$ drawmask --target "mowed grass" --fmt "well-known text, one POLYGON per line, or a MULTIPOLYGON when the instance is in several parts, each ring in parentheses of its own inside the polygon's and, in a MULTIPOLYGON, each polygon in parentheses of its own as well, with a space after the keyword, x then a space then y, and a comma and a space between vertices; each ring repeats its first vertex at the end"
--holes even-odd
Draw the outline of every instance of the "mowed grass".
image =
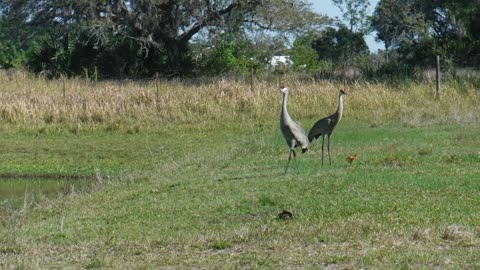
MULTIPOLYGON (((47 201, 22 212, 12 213, 2 221, 1 268, 96 268, 119 269, 186 268, 349 268, 456 268, 461 269, 478 267, 480 246, 480 182, 478 131, 476 127, 454 126, 436 126, 417 128, 388 125, 374 128, 346 120, 339 127, 332 141, 333 166, 320 167, 320 145, 313 146, 310 152, 298 156, 299 173, 293 168, 288 176, 282 175, 289 151, 276 126, 272 123, 261 127, 246 123, 219 128, 200 128, 180 140, 171 134, 152 134, 130 135, 139 142, 121 145, 132 161, 122 174, 87 194, 74 194, 52 201, 47 201), (293 213, 293 219, 285 222, 277 216, 284 208, 293 213), (344 158, 354 152, 360 155, 350 166, 344 158), (151 156, 146 156, 149 146, 142 144, 147 136, 151 142, 151 156), (149 168, 134 165, 138 158, 144 159, 149 168), (165 144, 165 151, 158 151, 165 144)), ((124 134, 112 133, 110 143, 87 136, 83 139, 114 149, 124 134)), ((82 165, 89 159, 72 153, 82 165)))
MULTIPOLYGON (((331 140, 333 166, 321 166, 321 142, 314 142, 309 152, 297 155, 298 173, 293 162, 288 176, 283 175, 288 156, 288 148, 279 130, 280 94, 270 91, 258 103, 272 104, 271 108, 256 107, 254 98, 246 98, 244 117, 232 104, 232 115, 220 116, 213 107, 196 121, 173 120, 169 123, 151 119, 153 124, 142 118, 134 130, 124 121, 114 130, 108 117, 98 123, 83 122, 81 129, 75 129, 74 117, 62 123, 27 122, 3 124, 1 172, 17 173, 102 175, 101 179, 90 192, 70 193, 53 200, 45 200, 22 209, 3 212, 0 227, 0 269, 259 269, 478 269, 480 260, 480 147, 478 123, 464 120, 478 120, 478 112, 471 111, 478 103, 478 93, 452 95, 456 101, 466 96, 468 105, 448 105, 446 99, 436 102, 415 100, 404 90, 391 94, 413 102, 397 107, 395 101, 376 100, 378 108, 357 100, 366 97, 358 90, 345 98, 347 112, 331 140), (422 107, 417 113, 412 107, 423 102, 439 105, 434 112, 422 107), (285 221, 277 217, 284 209, 293 213, 293 218, 285 221), (358 158, 350 166, 345 157, 358 153, 358 158)), ((332 112, 336 104, 335 94, 315 111, 309 112, 300 106, 306 100, 292 92, 290 113, 307 129, 320 117, 332 112)))

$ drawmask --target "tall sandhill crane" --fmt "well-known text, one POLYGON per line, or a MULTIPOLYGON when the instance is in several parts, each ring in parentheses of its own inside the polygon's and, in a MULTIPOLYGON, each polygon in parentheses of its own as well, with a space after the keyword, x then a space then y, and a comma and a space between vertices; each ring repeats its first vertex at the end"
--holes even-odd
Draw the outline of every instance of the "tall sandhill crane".
POLYGON ((327 136, 328 142, 327 146, 328 150, 328 155, 330 164, 331 166, 330 149, 330 138, 335 128, 340 121, 342 117, 343 111, 343 96, 347 95, 344 90, 340 90, 339 94, 339 98, 338 107, 335 113, 329 116, 319 120, 315 123, 309 132, 308 136, 308 140, 312 142, 319 137, 322 136, 322 165, 323 167, 324 153, 324 146, 325 136, 327 136))
MULTIPOLYGON (((287 110, 287 102, 289 90, 288 87, 282 84, 280 89, 283 93, 282 109, 281 113, 280 124, 280 128, 289 148, 290 146, 290 153, 285 171, 285 175, 287 174, 292 154, 295 160, 296 165, 296 158, 295 147, 301 146, 302 153, 306 152, 310 143, 304 130, 300 125, 293 121, 287 110)), ((298 165, 297 170, 298 172, 298 165)))

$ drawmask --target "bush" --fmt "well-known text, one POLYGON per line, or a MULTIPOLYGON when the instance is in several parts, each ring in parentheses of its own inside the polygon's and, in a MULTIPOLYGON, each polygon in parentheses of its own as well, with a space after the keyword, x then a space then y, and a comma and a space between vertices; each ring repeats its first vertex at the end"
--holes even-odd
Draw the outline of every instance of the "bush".
POLYGON ((207 53, 203 55, 197 62, 197 69, 198 73, 213 75, 224 74, 233 72, 244 75, 249 74, 251 67, 253 66, 255 70, 260 70, 260 64, 255 62, 253 58, 249 58, 248 54, 242 53, 242 47, 234 45, 234 42, 220 41, 207 53))
POLYGON ((5 42, 0 42, 0 68, 6 69, 18 67, 24 64, 26 60, 26 54, 24 50, 17 48, 12 42, 8 41, 3 41, 5 42))
POLYGON ((368 80, 384 80, 388 81, 395 80, 414 79, 416 74, 415 73, 415 69, 407 64, 397 61, 390 61, 385 63, 377 65, 367 62, 364 64, 359 66, 360 71, 364 78, 368 80))

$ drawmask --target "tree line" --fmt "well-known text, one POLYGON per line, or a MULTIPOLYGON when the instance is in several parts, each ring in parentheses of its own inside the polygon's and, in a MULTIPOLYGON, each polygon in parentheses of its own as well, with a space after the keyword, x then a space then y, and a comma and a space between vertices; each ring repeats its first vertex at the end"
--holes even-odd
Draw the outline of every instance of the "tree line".
POLYGON ((145 77, 157 73, 167 77, 230 73, 246 73, 252 67, 261 72, 273 55, 289 55, 294 63, 293 70, 320 74, 339 64, 347 63, 358 67, 366 74, 373 76, 384 74, 398 74, 398 70, 410 70, 414 67, 433 66, 435 56, 439 54, 448 66, 477 67, 480 61, 480 0, 380 0, 376 7, 369 7, 369 0, 331 0, 342 12, 341 18, 333 18, 314 12, 310 3, 305 0, 65 0, 5 0, 0 3, 0 68, 6 69, 24 66, 31 71, 52 78, 60 76, 98 76, 102 78, 145 77), (386 47, 378 52, 370 53, 364 37, 373 32, 386 47), (373 14, 369 16, 369 8, 373 8, 373 14))

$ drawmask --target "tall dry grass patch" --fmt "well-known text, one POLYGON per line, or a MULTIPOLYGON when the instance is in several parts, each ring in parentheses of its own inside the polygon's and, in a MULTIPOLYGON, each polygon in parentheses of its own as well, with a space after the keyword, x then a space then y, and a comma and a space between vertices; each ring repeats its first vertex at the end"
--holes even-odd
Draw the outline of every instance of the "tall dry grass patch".
MULTIPOLYGON (((154 81, 139 82, 133 81, 113 81, 93 82, 77 79, 45 80, 24 72, 16 72, 0 72, 0 121, 16 125, 39 125, 60 124, 70 126, 108 126, 112 128, 127 126, 147 127, 163 125, 167 123, 194 123, 208 121, 223 121, 244 120, 275 121, 279 116, 281 97, 277 82, 265 81, 256 81, 252 92, 248 81, 221 79, 205 82, 189 82, 177 80, 159 82, 158 89, 154 81)), ((385 121, 400 121, 404 124, 414 126, 427 123, 480 123, 479 100, 479 91, 466 82, 460 87, 456 84, 444 83, 441 99, 435 97, 435 83, 415 83, 394 85, 382 83, 356 82, 348 86, 348 95, 345 99, 345 117, 354 120, 369 121, 373 124, 379 124, 385 121)), ((290 86, 289 107, 290 113, 297 119, 313 119, 333 113, 338 103, 338 89, 344 86, 340 83, 325 81, 303 81, 292 79, 288 81, 290 86)))

